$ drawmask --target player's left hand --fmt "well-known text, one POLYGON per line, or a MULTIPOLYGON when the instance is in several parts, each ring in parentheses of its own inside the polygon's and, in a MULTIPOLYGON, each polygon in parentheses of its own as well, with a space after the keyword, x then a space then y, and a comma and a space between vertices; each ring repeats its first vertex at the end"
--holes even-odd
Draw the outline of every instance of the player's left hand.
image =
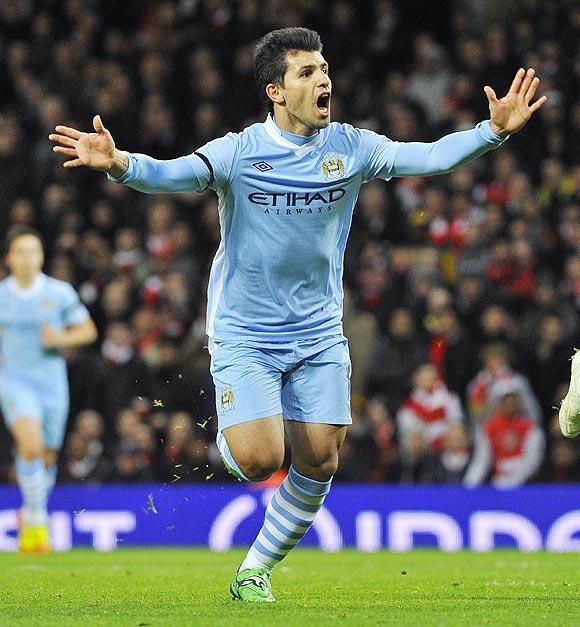
POLYGON ((41 342, 44 348, 51 350, 58 349, 62 348, 64 344, 63 337, 63 332, 48 325, 43 325, 41 329, 41 342))
POLYGON ((497 134, 503 136, 515 133, 521 129, 535 112, 545 103, 547 98, 543 96, 530 105, 541 81, 535 75, 535 71, 532 67, 526 71, 521 67, 516 74, 507 95, 498 100, 495 91, 489 86, 485 86, 484 90, 487 96, 489 104, 491 129, 497 134))

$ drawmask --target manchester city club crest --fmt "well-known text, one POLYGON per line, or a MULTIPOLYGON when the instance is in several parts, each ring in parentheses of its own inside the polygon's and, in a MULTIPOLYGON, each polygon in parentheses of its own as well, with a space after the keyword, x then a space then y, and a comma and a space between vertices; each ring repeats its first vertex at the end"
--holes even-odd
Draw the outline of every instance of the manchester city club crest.
POLYGON ((230 410, 234 407, 234 395, 233 390, 231 385, 227 384, 224 388, 221 389, 221 413, 224 413, 230 410))
POLYGON ((331 181, 346 177, 347 175, 342 155, 334 153, 328 153, 323 157, 322 164, 322 171, 326 180, 331 181))

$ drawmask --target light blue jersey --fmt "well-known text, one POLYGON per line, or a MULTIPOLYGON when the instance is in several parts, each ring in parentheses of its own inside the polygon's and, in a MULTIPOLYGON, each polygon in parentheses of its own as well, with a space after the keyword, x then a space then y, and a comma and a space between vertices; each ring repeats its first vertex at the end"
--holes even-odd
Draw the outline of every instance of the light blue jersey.
POLYGON ((362 184, 374 178, 388 179, 395 176, 445 174, 500 144, 504 140, 492 132, 487 120, 474 129, 449 135, 433 143, 399 143, 370 131, 358 129, 346 124, 333 123, 304 142, 294 143, 277 126, 271 115, 264 123, 254 124, 240 133, 232 133, 210 142, 191 155, 168 161, 159 161, 143 155, 129 154, 129 169, 118 181, 143 192, 202 191, 209 187, 218 193, 221 230, 221 242, 212 265, 208 291, 207 333, 214 340, 239 340, 266 345, 341 335, 343 258, 355 204, 362 184))
POLYGON ((28 289, 21 288, 12 276, 0 282, 0 372, 19 377, 49 390, 67 392, 66 362, 58 350, 46 350, 41 344, 41 329, 44 324, 59 330, 85 322, 89 317, 88 311, 80 301, 76 291, 68 284, 40 273, 28 289))

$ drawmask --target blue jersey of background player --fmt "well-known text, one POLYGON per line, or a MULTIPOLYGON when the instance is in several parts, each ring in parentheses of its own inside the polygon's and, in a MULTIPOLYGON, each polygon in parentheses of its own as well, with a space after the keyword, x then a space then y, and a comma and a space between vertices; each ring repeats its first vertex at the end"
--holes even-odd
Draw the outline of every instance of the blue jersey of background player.
POLYGON ((350 362, 341 326, 343 254, 359 187, 371 178, 438 174, 450 171, 502 143, 509 134, 518 131, 545 100, 544 96, 530 105, 539 83, 532 70, 518 70, 508 94, 499 101, 490 87, 485 87, 492 118, 467 131, 453 134, 433 143, 398 143, 371 132, 330 122, 331 82, 318 34, 302 27, 270 32, 258 44, 255 63, 256 79, 271 112, 265 122, 208 143, 190 156, 164 162, 118 150, 98 115, 93 119, 94 134, 59 125, 51 136, 55 151, 69 158, 65 167, 86 166, 106 172, 115 180, 145 192, 198 191, 211 187, 218 195, 222 239, 210 275, 207 319, 219 421, 218 445, 228 467, 240 477, 261 481, 280 468, 283 460, 285 426, 292 448, 292 466, 266 510, 265 523, 231 584, 234 599, 272 602, 270 571, 305 534, 327 495, 350 418, 349 403, 350 362))
POLYGON ((63 440, 69 404, 66 365, 59 349, 77 346, 91 342, 96 338, 96 328, 71 285, 42 274, 43 250, 39 236, 32 230, 20 230, 9 236, 6 263, 11 273, 8 278, 0 282, 0 406, 5 420, 14 438, 16 446, 16 473, 23 500, 20 516, 20 550, 24 552, 44 552, 48 550, 47 501, 56 476, 56 457, 63 440))

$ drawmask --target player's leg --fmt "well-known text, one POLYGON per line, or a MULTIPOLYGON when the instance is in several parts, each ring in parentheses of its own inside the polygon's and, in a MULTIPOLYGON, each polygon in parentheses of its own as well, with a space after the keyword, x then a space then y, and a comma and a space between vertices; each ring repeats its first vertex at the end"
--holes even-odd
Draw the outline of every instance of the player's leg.
POLYGON ((241 566, 240 571, 252 568, 265 568, 270 570, 287 555, 290 550, 302 539, 312 524, 330 489, 332 478, 338 466, 338 452, 346 435, 347 425, 317 424, 286 421, 292 449, 292 464, 286 477, 273 496, 267 508, 264 524, 241 566))
MULTIPOLYGON (((216 440, 226 467, 238 478, 257 481, 265 480, 281 467, 284 457, 284 429, 281 398, 282 374, 280 358, 260 349, 233 342, 210 343, 211 371, 216 389, 216 406, 218 417, 218 432, 216 440)), ((256 568, 236 573, 229 589, 234 599, 253 601, 273 601, 270 584, 270 573, 268 569, 256 568)))
POLYGON ((69 397, 67 385, 59 389, 47 390, 43 391, 42 398, 44 407, 43 436, 44 450, 43 455, 46 471, 46 480, 47 498, 49 497, 55 485, 57 473, 57 464, 58 454, 63 442, 69 410, 69 397))
POLYGON ((292 448, 292 465, 299 474, 320 482, 329 482, 337 471, 338 465, 338 452, 343 443, 346 436, 347 426, 343 424, 317 424, 288 421, 287 426, 292 448))
POLYGON ((562 433, 567 437, 577 437, 580 433, 580 350, 577 350, 571 360, 571 375, 568 393, 562 402, 559 412, 559 422, 562 433))
POLYGON ((309 350, 316 351, 304 359, 298 368, 288 375, 283 391, 284 409, 292 450, 293 462, 286 478, 273 496, 267 510, 264 524, 241 566, 238 578, 254 580, 254 571, 268 573, 304 536, 312 524, 317 513, 322 506, 338 464, 338 451, 346 435, 346 425, 350 423, 349 395, 350 391, 350 363, 346 343, 329 340, 318 343, 309 350))
POLYGON ((43 457, 44 448, 42 426, 43 407, 39 392, 32 384, 17 376, 12 376, 3 371, 0 375, 0 402, 6 423, 14 439, 16 456, 15 464, 17 479, 23 502, 19 517, 19 542, 21 551, 44 551, 49 548, 43 538, 47 537, 46 484, 46 473, 43 457))
POLYGON ((222 455, 241 477, 253 481, 262 481, 267 479, 282 466, 284 459, 284 426, 281 414, 264 418, 257 419, 227 427, 217 435, 221 445, 220 451, 222 455))
POLYGON ((21 552, 45 552, 49 550, 48 537, 47 490, 46 484, 47 476, 43 456, 42 425, 36 417, 23 416, 17 418, 10 423, 10 429, 16 444, 16 472, 18 484, 22 495, 23 503, 20 513, 19 529, 19 544, 21 552))
POLYGON ((238 478, 255 481, 265 480, 281 467, 284 455, 284 432, 281 397, 282 379, 281 364, 277 358, 260 349, 235 342, 210 342, 211 372, 216 390, 216 407, 218 418, 217 444, 227 469, 238 478))
POLYGON ((46 477, 47 499, 50 495, 56 482, 58 450, 53 448, 45 448, 43 456, 46 472, 46 477))
MULTIPOLYGON (((265 480, 280 468, 284 459, 284 428, 282 416, 278 415, 232 426, 224 429, 223 436, 228 445, 228 452, 236 460, 239 476, 256 481, 265 480)), ((231 583, 230 590, 233 599, 246 601, 269 602, 274 601, 271 591, 270 579, 271 575, 270 569, 248 563, 247 559, 239 568, 231 583)))

